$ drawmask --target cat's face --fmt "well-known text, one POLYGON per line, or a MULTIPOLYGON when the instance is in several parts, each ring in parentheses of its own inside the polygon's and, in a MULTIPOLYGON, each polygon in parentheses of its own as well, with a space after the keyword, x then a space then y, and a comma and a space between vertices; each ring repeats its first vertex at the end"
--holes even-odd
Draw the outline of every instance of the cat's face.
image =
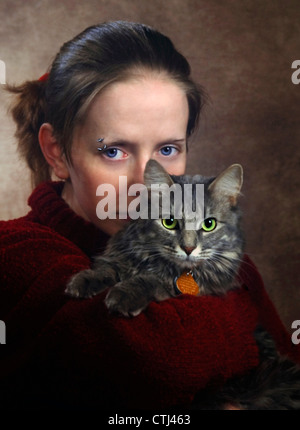
MULTIPOLYGON (((216 270, 224 270, 235 260, 239 261, 243 250, 243 239, 240 227, 240 213, 237 207, 237 199, 242 183, 242 168, 238 165, 233 165, 215 179, 198 176, 191 177, 187 176, 170 177, 158 163, 150 162, 146 168, 145 175, 145 182, 148 187, 154 183, 178 184, 182 186, 188 183, 204 185, 204 209, 200 204, 196 211, 199 215, 194 228, 191 230, 187 214, 183 211, 181 219, 173 216, 175 206, 171 204, 171 217, 146 221, 144 231, 144 247, 152 250, 155 255, 160 255, 163 261, 175 264, 182 269, 209 268, 216 270)), ((196 203, 194 194, 194 204, 196 203)))

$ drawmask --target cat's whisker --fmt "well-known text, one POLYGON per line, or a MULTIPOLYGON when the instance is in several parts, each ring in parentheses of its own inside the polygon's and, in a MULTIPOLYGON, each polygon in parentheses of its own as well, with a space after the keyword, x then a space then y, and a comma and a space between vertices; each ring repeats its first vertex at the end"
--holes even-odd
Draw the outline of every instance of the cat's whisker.
POLYGON ((212 269, 216 270, 216 268, 220 271, 229 276, 233 276, 231 275, 236 271, 235 262, 237 263, 241 261, 243 261, 237 256, 235 259, 227 257, 223 254, 221 252, 217 253, 215 252, 211 258, 206 260, 206 264, 212 268, 212 269))

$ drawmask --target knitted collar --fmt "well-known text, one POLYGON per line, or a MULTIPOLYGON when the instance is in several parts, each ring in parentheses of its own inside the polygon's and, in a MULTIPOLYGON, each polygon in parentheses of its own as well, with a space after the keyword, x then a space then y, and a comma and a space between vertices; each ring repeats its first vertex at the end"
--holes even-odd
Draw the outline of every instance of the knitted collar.
POLYGON ((32 210, 27 216, 31 221, 36 222, 49 227, 75 244, 85 252, 90 258, 97 252, 103 251, 109 238, 109 236, 100 230, 91 223, 78 216, 61 197, 64 182, 53 182, 49 181, 41 184, 36 188, 28 199, 28 203, 32 210))

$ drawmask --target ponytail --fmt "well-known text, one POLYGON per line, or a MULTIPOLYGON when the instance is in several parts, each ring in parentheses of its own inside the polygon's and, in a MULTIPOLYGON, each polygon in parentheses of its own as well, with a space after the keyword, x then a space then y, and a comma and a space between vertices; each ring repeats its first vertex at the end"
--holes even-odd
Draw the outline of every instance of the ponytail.
POLYGON ((16 97, 10 108, 11 113, 17 126, 15 135, 18 140, 18 149, 21 155, 25 160, 31 171, 32 186, 35 186, 44 181, 51 179, 50 167, 44 157, 39 145, 38 136, 39 130, 45 119, 45 108, 46 110, 45 93, 46 81, 40 80, 35 81, 28 81, 19 86, 6 85, 6 89, 16 97))

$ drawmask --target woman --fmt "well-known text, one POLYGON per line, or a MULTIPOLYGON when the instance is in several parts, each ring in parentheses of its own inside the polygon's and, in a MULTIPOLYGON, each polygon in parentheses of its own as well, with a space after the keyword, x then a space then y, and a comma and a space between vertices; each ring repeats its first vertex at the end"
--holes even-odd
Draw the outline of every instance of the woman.
POLYGON ((246 373, 258 364, 258 351, 252 334, 260 321, 273 334, 281 351, 296 359, 297 353, 264 290, 261 279, 251 261, 246 256, 239 272, 245 288, 230 293, 224 298, 183 296, 160 303, 153 303, 139 317, 127 319, 109 315, 103 303, 105 293, 90 300, 76 301, 63 294, 70 276, 90 266, 92 257, 103 249, 109 236, 118 231, 127 221, 121 218, 101 220, 96 216, 96 187, 102 183, 113 184, 118 191, 118 176, 127 176, 127 185, 143 182, 144 165, 151 158, 158 160, 170 174, 182 174, 185 169, 188 141, 196 127, 204 95, 191 79, 188 62, 174 47, 168 38, 147 26, 122 22, 113 22, 90 27, 62 47, 48 73, 39 80, 9 89, 17 96, 12 112, 17 125, 19 147, 31 170, 36 187, 29 199, 31 210, 24 218, 1 223, 0 249, 2 278, 0 293, 0 318, 6 323, 7 337, 1 364, 1 404, 18 408, 160 408, 191 404, 198 391, 203 393, 221 385, 230 377, 246 373), (55 176, 59 181, 50 181, 55 176))

